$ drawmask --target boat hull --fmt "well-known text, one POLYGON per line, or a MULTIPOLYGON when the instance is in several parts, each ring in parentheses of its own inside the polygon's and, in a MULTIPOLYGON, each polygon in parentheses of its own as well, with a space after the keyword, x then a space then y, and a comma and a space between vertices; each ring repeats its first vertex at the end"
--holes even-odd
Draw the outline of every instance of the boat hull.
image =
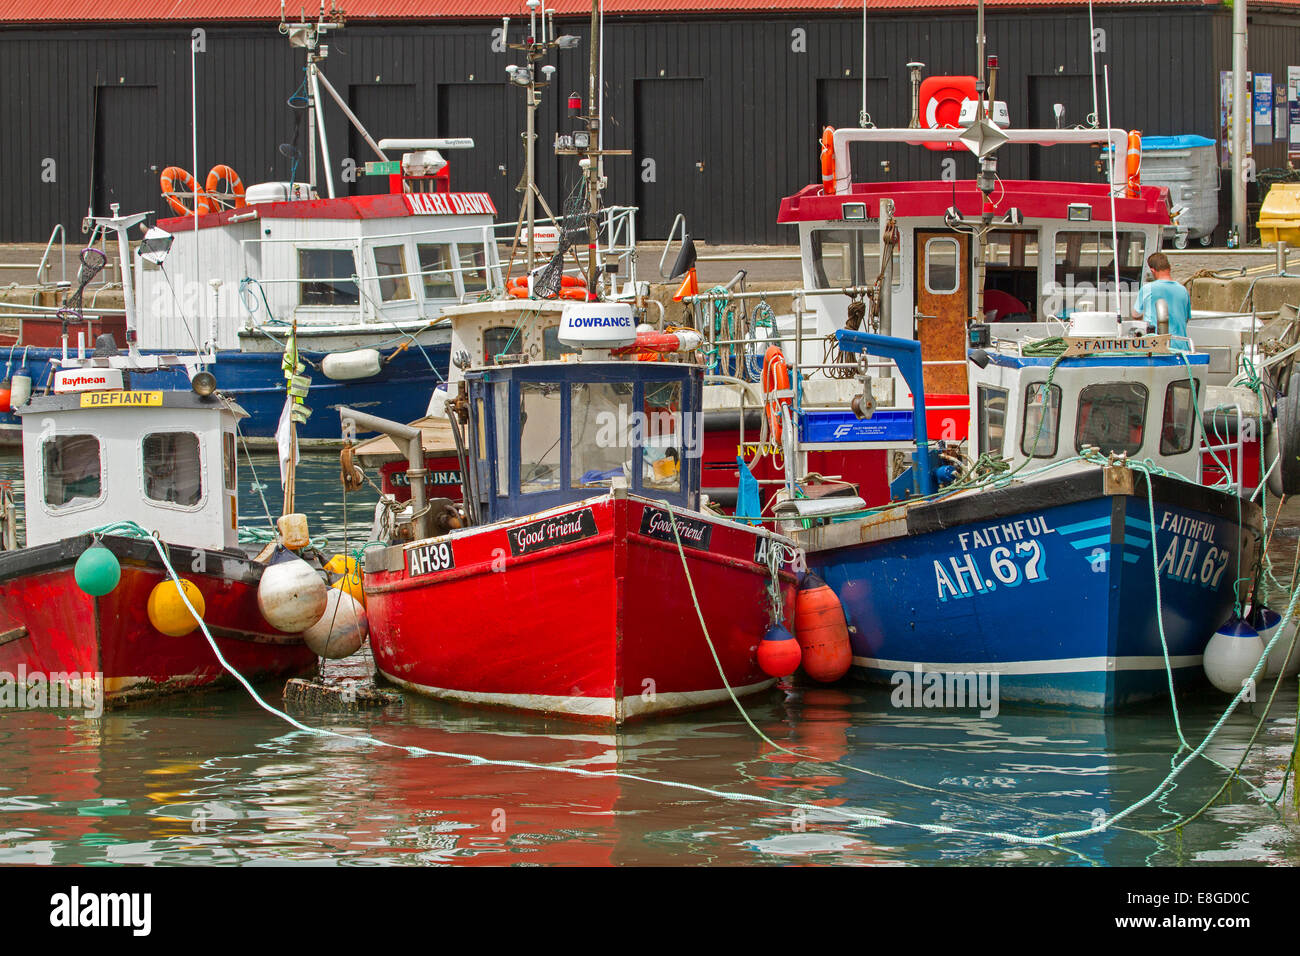
POLYGON ((839 594, 851 623, 855 670, 871 679, 903 683, 898 674, 997 674, 1000 701, 1108 711, 1169 693, 1170 672, 1177 687, 1202 681, 1201 656, 1212 633, 1233 611, 1239 576, 1249 576, 1259 548, 1260 514, 1255 504, 1240 502, 1242 525, 1238 527, 1237 498, 1170 478, 1152 478, 1155 537, 1144 477, 1120 468, 1130 484, 1108 488, 1111 478, 1101 470, 1042 480, 886 513, 881 517, 812 531, 807 562, 839 594), (833 536, 857 535, 858 543, 836 545, 833 536), (1168 647, 1168 672, 1160 624, 1168 647))
MULTIPOLYGON (((737 697, 764 691, 775 683, 757 667, 756 648, 769 623, 767 566, 755 561, 757 547, 771 536, 747 526, 677 513, 694 599, 671 531, 664 533, 665 510, 639 498, 608 497, 445 537, 367 552, 365 583, 372 646, 378 671, 400 686, 429 695, 469 703, 614 725, 639 718, 716 704, 730 699, 718 668, 737 697)), ((780 574, 786 599, 793 595, 793 577, 780 574)))
MULTIPOLYGON (((105 535, 102 541, 119 559, 122 576, 113 591, 99 599, 83 593, 74 580, 75 561, 92 542, 88 535, 12 552, 0 552, 0 670, 10 675, 95 675, 104 704, 112 705, 199 689, 231 681, 199 628, 179 638, 164 635, 150 624, 146 609, 151 589, 169 577, 151 542, 105 535)), ((179 574, 199 587, 205 603, 204 619, 227 662, 251 681, 285 677, 311 669, 318 660, 297 635, 281 634, 263 620, 256 601, 262 566, 235 554, 170 546, 171 559, 179 574)))

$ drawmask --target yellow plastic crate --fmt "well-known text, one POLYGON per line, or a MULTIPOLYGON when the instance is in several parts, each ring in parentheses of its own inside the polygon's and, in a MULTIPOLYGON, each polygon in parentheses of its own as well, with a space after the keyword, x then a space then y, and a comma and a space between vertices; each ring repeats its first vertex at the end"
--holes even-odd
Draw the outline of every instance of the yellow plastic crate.
POLYGON ((1260 209, 1260 216, 1257 224, 1262 244, 1270 244, 1284 240, 1288 245, 1300 246, 1300 183, 1277 183, 1270 188, 1260 209))

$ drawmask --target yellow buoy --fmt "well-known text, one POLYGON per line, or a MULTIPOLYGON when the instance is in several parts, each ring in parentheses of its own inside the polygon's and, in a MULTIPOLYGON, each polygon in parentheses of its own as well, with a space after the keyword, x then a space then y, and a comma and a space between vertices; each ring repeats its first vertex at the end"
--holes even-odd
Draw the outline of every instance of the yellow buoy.
MULTIPOLYGON (((170 578, 157 584, 150 593, 147 605, 147 614, 152 625, 163 634, 175 637, 186 635, 198 627, 198 622, 181 597, 181 589, 170 578)), ((199 588, 192 581, 181 579, 184 594, 200 617, 205 613, 205 603, 199 588)))
POLYGON ((348 593, 364 607, 366 602, 362 585, 363 579, 363 573, 360 564, 354 557, 343 554, 337 554, 328 562, 324 565, 324 569, 328 572, 332 587, 348 593))

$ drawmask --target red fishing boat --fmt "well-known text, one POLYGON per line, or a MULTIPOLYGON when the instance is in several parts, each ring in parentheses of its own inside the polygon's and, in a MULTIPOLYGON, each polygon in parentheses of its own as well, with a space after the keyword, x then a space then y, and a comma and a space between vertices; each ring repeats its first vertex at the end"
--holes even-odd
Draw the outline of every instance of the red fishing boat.
POLYGON ((700 509, 701 365, 675 361, 639 361, 612 353, 684 345, 674 335, 636 334, 631 307, 607 303, 569 304, 559 337, 582 354, 558 361, 522 362, 468 370, 451 412, 466 483, 463 508, 446 499, 425 498, 419 430, 340 408, 345 430, 382 430, 409 449, 413 511, 399 540, 366 550, 364 580, 373 652, 379 673, 400 686, 436 697, 612 724, 656 714, 705 706, 767 689, 774 681, 758 665, 757 650, 768 628, 787 619, 795 578, 780 563, 794 553, 785 537, 700 509))
MULTIPOLYGON (((97 708, 109 704, 204 686, 227 676, 185 601, 197 609, 227 661, 249 679, 289 675, 312 667, 317 659, 300 635, 269 624, 261 609, 282 625, 297 598, 271 593, 264 583, 292 575, 295 569, 259 563, 257 550, 241 550, 238 537, 236 423, 247 414, 219 392, 202 356, 121 354, 106 335, 90 355, 82 346, 69 355, 66 341, 51 377, 52 393, 31 396, 16 410, 22 418, 25 544, 19 548, 17 512, 11 495, 4 494, 0 520, 0 706, 97 708), (183 583, 175 583, 155 542, 154 534, 183 583)), ((325 603, 325 579, 294 557, 306 571, 294 594, 312 592, 310 602, 325 603)), ((143 216, 113 217, 102 222, 119 232, 124 250, 126 231, 143 216)), ((131 271, 124 268, 128 331, 133 328, 131 271)), ((103 263, 102 254, 81 271, 82 289, 103 263)))

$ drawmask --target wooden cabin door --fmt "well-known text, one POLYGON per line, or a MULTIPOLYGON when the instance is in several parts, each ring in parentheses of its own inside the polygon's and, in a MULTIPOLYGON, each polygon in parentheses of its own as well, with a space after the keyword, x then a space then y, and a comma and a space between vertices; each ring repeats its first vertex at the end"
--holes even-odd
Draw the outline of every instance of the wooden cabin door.
POLYGON ((928 365, 923 368, 926 393, 957 394, 965 395, 967 388, 966 352, 967 324, 970 314, 971 270, 970 241, 969 235, 948 231, 918 232, 915 239, 915 270, 916 337, 920 344, 924 362, 955 362, 949 365, 928 365))

